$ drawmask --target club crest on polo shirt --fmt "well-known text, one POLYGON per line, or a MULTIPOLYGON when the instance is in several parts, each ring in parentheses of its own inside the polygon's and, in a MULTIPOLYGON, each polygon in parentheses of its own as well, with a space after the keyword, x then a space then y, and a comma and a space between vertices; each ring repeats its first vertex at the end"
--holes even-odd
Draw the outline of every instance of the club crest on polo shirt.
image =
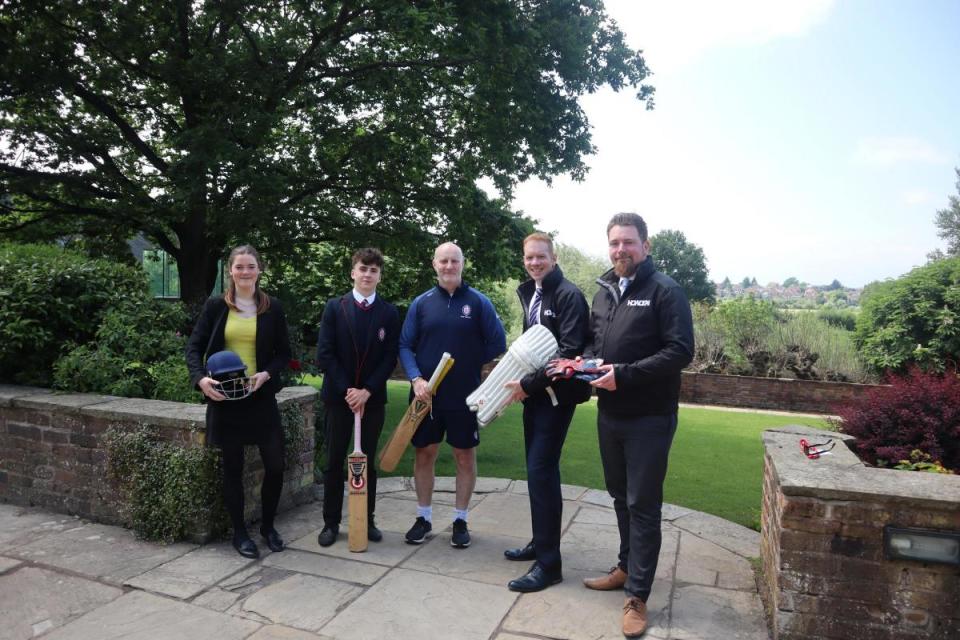
POLYGON ((472 309, 469 304, 464 304, 461 309, 461 318, 470 318, 472 309))
POLYGON ((382 342, 385 340, 386 332, 384 327, 380 327, 377 333, 378 341, 382 342))
POLYGON ((634 306, 647 307, 651 306, 651 300, 630 299, 625 303, 629 306, 634 306))

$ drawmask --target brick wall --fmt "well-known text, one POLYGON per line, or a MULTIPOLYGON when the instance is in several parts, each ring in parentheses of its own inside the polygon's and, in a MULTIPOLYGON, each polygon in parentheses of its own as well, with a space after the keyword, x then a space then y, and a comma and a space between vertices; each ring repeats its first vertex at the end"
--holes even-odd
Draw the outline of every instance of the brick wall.
MULTIPOLYGON (((128 525, 124 499, 108 476, 104 434, 110 427, 131 428, 144 424, 155 425, 162 439, 188 447, 203 446, 205 406, 163 401, 121 398, 91 394, 54 394, 45 389, 0 385, 0 500, 27 505, 37 505, 111 524, 128 525)), ((285 472, 281 509, 312 499, 314 432, 314 388, 294 387, 283 390, 278 397, 280 403, 298 403, 304 415, 304 437, 298 466, 285 472)), ((244 479, 246 514, 249 520, 260 516, 259 489, 263 471, 256 448, 248 448, 244 479)), ((202 540, 209 532, 198 531, 195 537, 202 540)))
POLYGON ((765 597, 776 640, 809 640, 827 638, 868 638, 872 640, 921 639, 947 640, 960 637, 960 567, 884 558, 883 530, 886 525, 960 532, 960 477, 865 467, 841 441, 830 455, 811 461, 800 452, 799 439, 846 438, 838 434, 799 427, 786 427, 764 433, 765 455, 761 542, 765 597))
POLYGON ((875 385, 832 382, 695 373, 684 371, 682 375, 680 402, 694 404, 719 405, 814 413, 832 413, 835 406, 853 399, 875 385))

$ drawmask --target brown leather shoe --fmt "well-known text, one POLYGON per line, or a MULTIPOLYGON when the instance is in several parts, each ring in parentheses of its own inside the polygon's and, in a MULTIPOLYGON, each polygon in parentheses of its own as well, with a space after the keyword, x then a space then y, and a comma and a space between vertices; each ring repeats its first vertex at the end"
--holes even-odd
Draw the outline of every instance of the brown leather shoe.
POLYGON ((628 597, 625 602, 623 609, 622 631, 625 637, 630 638, 634 638, 643 635, 647 628, 647 608, 645 603, 639 597, 628 597))
POLYGON ((627 573, 618 566, 613 566, 605 576, 594 578, 587 578, 583 579, 583 584, 588 588, 596 590, 609 590, 622 589, 627 579, 627 573))

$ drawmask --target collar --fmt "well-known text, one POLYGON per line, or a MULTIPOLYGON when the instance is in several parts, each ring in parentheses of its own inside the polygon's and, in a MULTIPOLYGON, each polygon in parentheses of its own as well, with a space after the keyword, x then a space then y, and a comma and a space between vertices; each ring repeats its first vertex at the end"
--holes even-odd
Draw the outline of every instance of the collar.
MULTIPOLYGON (((544 294, 557 288, 564 278, 561 268, 557 265, 541 282, 541 287, 544 294)), ((528 292, 532 296, 536 288, 536 284, 533 279, 529 279, 520 284, 517 291, 528 292)))
POLYGON ((365 300, 367 301, 368 305, 372 306, 376 298, 376 292, 374 291, 369 297, 365 297, 361 294, 355 289, 353 289, 352 294, 354 299, 358 304, 365 300))
POLYGON ((461 284, 454 291, 452 295, 444 288, 439 285, 439 283, 435 284, 434 287, 437 291, 448 297, 453 298, 458 296, 465 292, 470 286, 463 280, 461 280, 461 284))

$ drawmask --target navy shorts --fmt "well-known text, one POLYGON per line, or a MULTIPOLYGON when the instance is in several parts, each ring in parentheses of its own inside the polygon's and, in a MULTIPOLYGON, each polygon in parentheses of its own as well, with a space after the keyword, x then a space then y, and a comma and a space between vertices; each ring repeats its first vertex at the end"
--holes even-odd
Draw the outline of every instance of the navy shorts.
POLYGON ((411 441, 414 447, 420 448, 439 443, 444 439, 444 432, 448 444, 455 448, 462 449, 468 449, 476 447, 479 443, 479 429, 475 413, 465 408, 461 410, 433 410, 432 415, 428 414, 415 433, 411 441))

